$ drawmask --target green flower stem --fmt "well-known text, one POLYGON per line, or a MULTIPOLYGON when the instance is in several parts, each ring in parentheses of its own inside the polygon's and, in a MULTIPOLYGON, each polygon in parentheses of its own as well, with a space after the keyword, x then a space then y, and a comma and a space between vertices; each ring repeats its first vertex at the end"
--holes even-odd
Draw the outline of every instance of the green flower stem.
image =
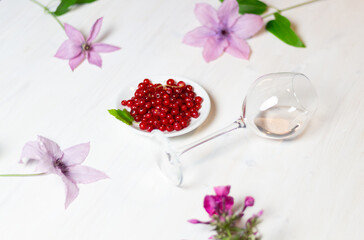
POLYGON ((36 176, 45 175, 46 173, 44 172, 42 173, 26 174, 0 174, 0 177, 21 177, 36 176))
MULTIPOLYGON (((319 1, 320 0, 312 0, 310 1, 304 2, 299 4, 288 7, 280 10, 274 7, 273 8, 277 10, 278 14, 279 13, 290 10, 296 8, 309 4, 319 1)), ((264 18, 274 15, 275 11, 274 13, 272 13, 262 16, 262 18, 264 18)))
POLYGON ((49 10, 49 8, 39 2, 35 0, 29 0, 31 1, 44 9, 45 12, 49 14, 58 22, 60 26, 64 29, 64 25, 63 24, 52 11, 49 10))

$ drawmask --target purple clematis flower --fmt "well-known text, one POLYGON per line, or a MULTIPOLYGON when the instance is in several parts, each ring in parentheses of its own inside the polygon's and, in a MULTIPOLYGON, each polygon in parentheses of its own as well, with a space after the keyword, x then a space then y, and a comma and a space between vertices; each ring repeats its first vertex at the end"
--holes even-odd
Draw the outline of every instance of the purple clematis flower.
POLYGON ((233 210, 231 210, 234 204, 234 200, 233 197, 229 196, 228 195, 230 191, 230 186, 221 186, 217 187, 214 187, 214 192, 215 190, 216 195, 209 195, 205 196, 204 203, 204 207, 206 211, 209 215, 210 217, 214 215, 221 215, 224 213, 228 213, 226 214, 231 215, 232 211, 233 210))
POLYGON ((102 25, 103 18, 100 18, 94 23, 89 36, 86 41, 81 32, 76 29, 70 25, 65 23, 64 26, 65 32, 69 39, 63 42, 55 55, 57 58, 69 60, 69 64, 72 70, 72 71, 83 62, 86 57, 89 63, 101 67, 102 65, 102 61, 101 57, 98 53, 111 52, 121 49, 118 47, 107 44, 101 43, 92 43, 98 35, 102 25))
POLYGON ((85 184, 94 182, 108 177, 105 173, 87 166, 81 166, 82 162, 86 159, 90 149, 90 144, 88 143, 79 144, 66 149, 62 151, 58 145, 58 144, 42 136, 38 136, 38 141, 31 141, 26 143, 22 151, 20 163, 31 161, 37 161, 36 171, 55 174, 60 176, 65 184, 66 188, 66 196, 65 207, 67 208, 72 201, 78 196, 79 192, 78 183, 82 183, 85 184))
POLYGON ((197 47, 203 47, 203 57, 207 63, 216 59, 226 52, 238 58, 248 59, 250 54, 250 50, 249 46, 245 40, 251 37, 261 29, 263 25, 263 19, 259 15, 249 14, 239 15, 239 6, 236 0, 226 0, 221 5, 217 11, 211 5, 204 3, 196 4, 195 11, 195 15, 202 25, 186 34, 183 40, 183 43, 197 47))

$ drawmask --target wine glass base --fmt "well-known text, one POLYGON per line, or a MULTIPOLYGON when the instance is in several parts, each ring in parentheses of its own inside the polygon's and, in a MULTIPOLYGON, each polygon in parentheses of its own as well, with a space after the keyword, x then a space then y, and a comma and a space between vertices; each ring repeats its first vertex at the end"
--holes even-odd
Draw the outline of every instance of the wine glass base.
POLYGON ((161 154, 159 158, 157 159, 157 163, 159 167, 162 172, 170 181, 177 186, 181 186, 183 179, 183 174, 181 164, 179 160, 179 155, 174 147, 170 142, 167 137, 164 136, 164 135, 157 131, 153 131, 154 134, 153 134, 156 139, 162 144, 161 154))
POLYGON ((170 181, 177 186, 179 186, 182 184, 183 178, 182 168, 179 159, 175 153, 173 152, 163 151, 161 154, 160 159, 158 163, 158 165, 162 172, 170 181))

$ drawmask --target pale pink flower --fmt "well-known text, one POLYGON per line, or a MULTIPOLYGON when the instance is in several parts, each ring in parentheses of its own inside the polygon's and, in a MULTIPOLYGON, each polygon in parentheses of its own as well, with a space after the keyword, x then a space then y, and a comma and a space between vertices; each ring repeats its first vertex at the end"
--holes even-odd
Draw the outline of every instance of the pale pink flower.
POLYGON ((72 71, 83 62, 86 57, 89 63, 101 67, 103 62, 99 53, 111 52, 121 49, 118 47, 107 44, 101 43, 93 43, 93 42, 99 33, 102 25, 103 18, 100 18, 94 23, 89 36, 86 41, 81 32, 76 29, 70 25, 65 23, 64 26, 65 32, 69 39, 63 42, 55 55, 57 58, 69 60, 69 64, 72 70, 72 71))
POLYGON ((55 174, 60 176, 65 184, 66 188, 66 196, 65 207, 67 208, 72 201, 79 195, 79 189, 77 185, 79 183, 85 184, 94 182, 108 177, 105 173, 87 166, 81 166, 82 162, 86 159, 90 149, 90 143, 84 143, 73 146, 62 151, 57 143, 42 136, 38 136, 38 141, 30 141, 25 144, 22 151, 20 163, 23 163, 23 159, 27 162, 32 161, 36 161, 36 171, 47 173, 55 174))
POLYGON ((195 15, 202 25, 186 34, 183 40, 183 43, 197 47, 203 47, 203 57, 207 63, 216 59, 226 52, 236 57, 244 59, 248 59, 250 54, 250 50, 249 46, 245 40, 251 37, 261 29, 263 25, 263 19, 259 15, 249 14, 239 15, 239 6, 236 0, 225 0, 221 5, 218 10, 214 9, 211 5, 204 3, 196 4, 195 11, 195 15))

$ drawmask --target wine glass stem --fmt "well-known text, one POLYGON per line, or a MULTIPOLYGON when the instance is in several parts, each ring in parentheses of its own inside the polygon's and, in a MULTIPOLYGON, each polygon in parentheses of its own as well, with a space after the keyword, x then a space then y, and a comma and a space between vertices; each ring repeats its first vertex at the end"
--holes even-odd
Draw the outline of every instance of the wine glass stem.
POLYGON ((243 128, 247 127, 246 126, 246 125, 242 119, 240 117, 239 119, 222 129, 219 130, 195 142, 191 144, 190 144, 180 147, 177 148, 177 153, 178 157, 196 147, 211 140, 230 132, 236 129, 243 128))

